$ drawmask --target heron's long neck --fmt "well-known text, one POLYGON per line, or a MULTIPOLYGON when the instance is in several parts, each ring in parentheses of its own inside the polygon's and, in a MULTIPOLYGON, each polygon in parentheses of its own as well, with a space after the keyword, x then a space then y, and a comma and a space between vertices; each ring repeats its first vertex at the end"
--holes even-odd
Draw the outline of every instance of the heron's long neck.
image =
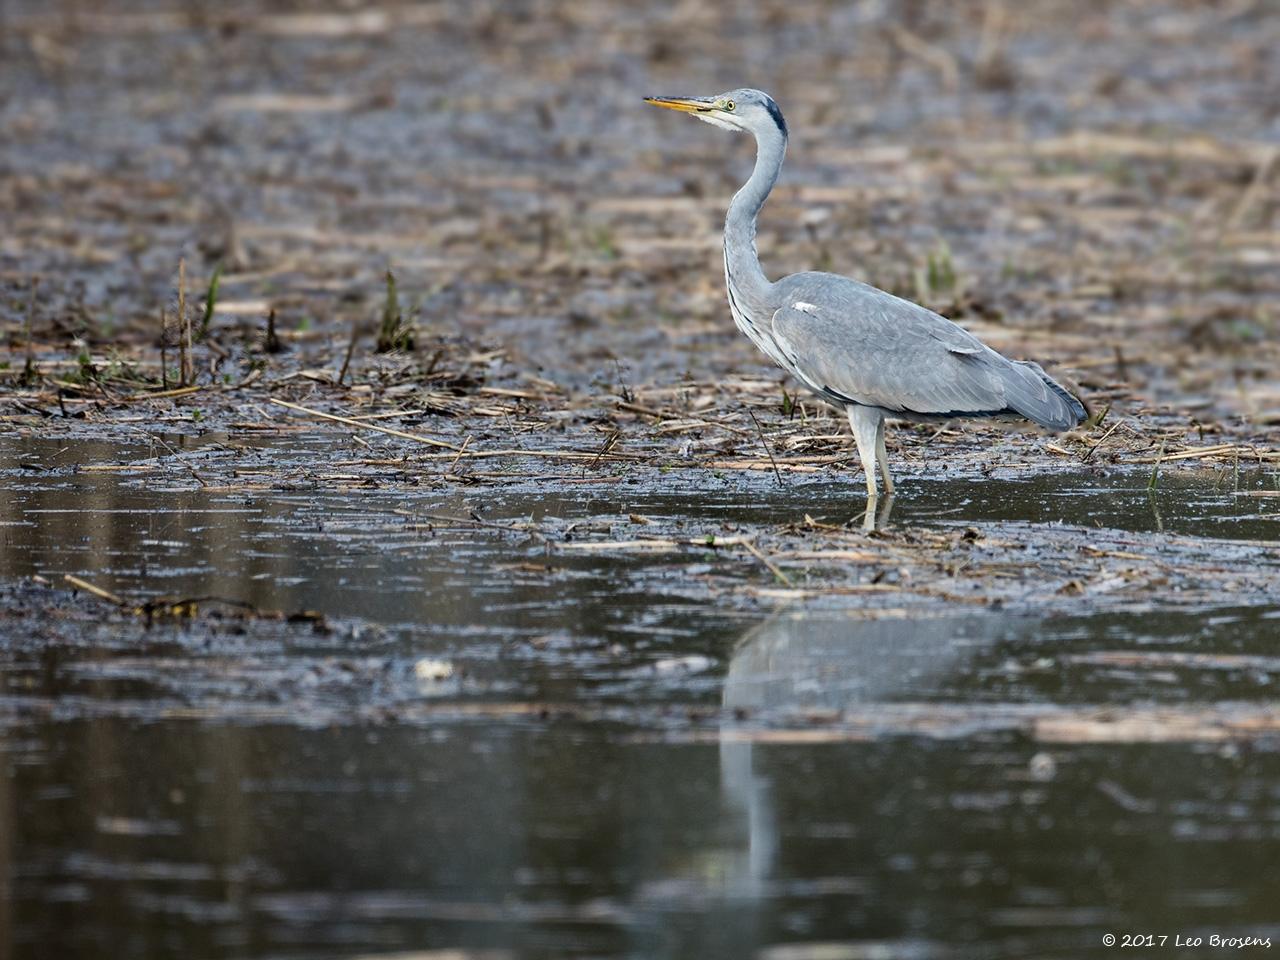
POLYGON ((757 137, 757 157, 752 175, 732 199, 727 215, 725 229, 725 258, 727 275, 734 290, 747 299, 763 301, 770 284, 760 265, 755 243, 758 214, 777 180, 786 150, 786 138, 779 133, 775 136, 757 137))

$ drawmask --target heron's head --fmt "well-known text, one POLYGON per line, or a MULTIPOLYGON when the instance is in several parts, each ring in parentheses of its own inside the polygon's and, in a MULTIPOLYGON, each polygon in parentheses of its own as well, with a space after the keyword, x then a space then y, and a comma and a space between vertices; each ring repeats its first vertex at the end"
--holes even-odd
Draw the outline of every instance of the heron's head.
POLYGON ((756 89, 742 88, 709 97, 647 97, 645 101, 657 106, 689 113, 701 120, 719 127, 735 131, 749 131, 759 136, 776 132, 785 139, 787 135, 786 123, 775 101, 767 94, 756 89))

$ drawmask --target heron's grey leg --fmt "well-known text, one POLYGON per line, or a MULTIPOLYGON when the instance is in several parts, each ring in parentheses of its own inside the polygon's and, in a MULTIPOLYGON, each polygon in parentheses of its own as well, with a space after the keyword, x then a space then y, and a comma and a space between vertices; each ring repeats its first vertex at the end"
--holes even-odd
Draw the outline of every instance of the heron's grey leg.
POLYGON ((858 405, 848 405, 847 411, 865 475, 870 510, 874 510, 874 501, 878 499, 876 453, 876 445, 877 431, 882 420, 882 414, 876 410, 858 405))
POLYGON ((894 495, 889 494, 885 497, 876 522, 876 529, 883 530, 887 528, 892 511, 895 499, 894 495))
POLYGON ((876 444, 876 451, 883 477, 885 494, 891 497, 894 493, 895 487, 889 468, 889 464, 885 442, 886 426, 882 416, 877 427, 876 444))

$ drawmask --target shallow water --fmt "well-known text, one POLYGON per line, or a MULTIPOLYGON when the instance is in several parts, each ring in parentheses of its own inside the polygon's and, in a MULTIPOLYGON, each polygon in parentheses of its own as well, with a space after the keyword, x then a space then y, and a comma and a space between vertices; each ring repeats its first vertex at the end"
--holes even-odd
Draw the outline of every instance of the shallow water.
MULTIPOLYGON (((434 490, 308 484, 305 489, 201 489, 181 474, 75 473, 74 463, 143 461, 156 451, 4 441, 0 576, 75 574, 128 597, 217 595, 270 609, 323 611, 331 629, 258 633, 190 625, 146 630, 3 621, 4 858, 12 881, 5 927, 14 954, 98 957, 339 957, 455 947, 507 956, 782 958, 1074 955, 1100 950, 1103 933, 1278 935, 1274 905, 1280 898, 1280 738, 1274 720, 1280 605, 1230 601, 1187 608, 1154 596, 1142 607, 869 606, 859 597, 773 605, 725 591, 717 557, 559 552, 544 539, 635 537, 634 513, 691 537, 813 517, 845 520, 859 501, 846 484, 664 475, 534 493, 519 487, 434 490), (533 521, 534 530, 452 525, 426 518, 472 514, 494 524, 533 521)), ((1233 477, 1169 475, 1149 494, 1145 476, 1099 472, 965 479, 909 478, 889 521, 899 529, 978 530, 991 539, 1033 523, 1240 541, 1276 539, 1267 499, 1235 496, 1233 477)), ((287 463, 330 445, 316 438, 241 456, 287 463)))
MULTIPOLYGON (((510 617, 523 623, 549 614, 552 626, 576 610, 607 621, 621 604, 629 621, 637 567, 669 565, 670 558, 556 558, 554 566, 569 572, 548 609, 543 570, 528 578, 523 567, 551 556, 535 536, 537 525, 555 524, 557 535, 607 534, 605 540, 653 534, 628 520, 637 514, 691 537, 724 532, 726 525, 802 523, 806 515, 834 524, 859 516, 866 503, 857 477, 789 480, 780 486, 763 474, 710 478, 702 471, 584 485, 546 483, 433 490, 364 488, 360 472, 331 470, 347 479, 321 485, 313 479, 277 484, 286 489, 202 488, 180 472, 157 477, 144 471, 168 451, 142 445, 24 441, 21 446, 0 442, 0 474, 10 492, 0 520, 0 576, 75 574, 128 596, 225 596, 271 609, 305 609, 390 623, 497 624, 510 617), (81 464, 136 464, 133 473, 78 473, 81 464), (480 527, 472 522, 533 526, 534 532, 480 527)), ((975 524, 1041 524, 1234 540, 1280 542, 1280 499, 1239 494, 1275 488, 1278 475, 1246 471, 1167 476, 1151 491, 1146 474, 1080 470, 1022 476, 1008 470, 992 478, 907 476, 887 518, 897 528, 947 529, 975 524)), ((306 465, 321 452, 331 457, 336 445, 323 438, 270 442, 244 456, 250 477, 306 465)), ((179 448, 218 452, 218 437, 195 441, 172 438, 179 448)), ((641 595, 633 600, 648 610, 655 598, 641 595)), ((412 465, 395 473, 412 476, 412 465)))

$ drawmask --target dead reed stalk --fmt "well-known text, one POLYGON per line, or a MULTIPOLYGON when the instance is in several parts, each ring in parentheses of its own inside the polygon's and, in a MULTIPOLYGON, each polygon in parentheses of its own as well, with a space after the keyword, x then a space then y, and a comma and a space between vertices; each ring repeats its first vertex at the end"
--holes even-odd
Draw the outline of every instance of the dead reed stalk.
POLYGON ((187 314, 185 292, 185 258, 180 258, 179 265, 178 296, 178 317, 180 344, 180 385, 185 386, 193 382, 194 378, 192 342, 192 333, 189 316, 187 314))

